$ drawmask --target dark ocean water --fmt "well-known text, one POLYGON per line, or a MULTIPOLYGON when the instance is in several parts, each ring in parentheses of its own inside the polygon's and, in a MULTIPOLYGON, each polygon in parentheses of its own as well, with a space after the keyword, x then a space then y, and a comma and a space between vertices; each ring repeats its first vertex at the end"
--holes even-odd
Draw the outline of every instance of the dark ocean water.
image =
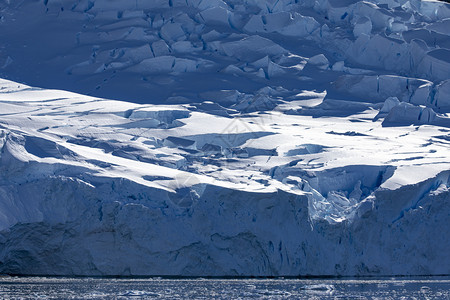
POLYGON ((236 279, 172 279, 160 278, 130 279, 92 278, 62 278, 40 277, 0 277, 0 299, 450 299, 450 277, 435 277, 368 279, 236 279))

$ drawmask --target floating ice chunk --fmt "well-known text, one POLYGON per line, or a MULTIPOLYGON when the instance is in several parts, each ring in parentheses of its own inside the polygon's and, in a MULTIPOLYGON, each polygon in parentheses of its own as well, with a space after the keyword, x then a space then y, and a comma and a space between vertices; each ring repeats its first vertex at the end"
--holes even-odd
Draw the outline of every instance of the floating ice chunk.
POLYGON ((308 60, 308 64, 310 64, 316 66, 321 69, 325 70, 329 68, 329 62, 327 58, 322 54, 317 55, 312 57, 308 60))
POLYGON ((315 284, 311 285, 307 285, 303 286, 300 288, 301 290, 314 291, 327 292, 331 292, 334 290, 334 286, 333 285, 323 284, 315 284))
POLYGON ((128 290, 118 296, 125 297, 158 297, 161 295, 159 294, 146 291, 136 290, 128 290))
POLYGON ((362 34, 370 35, 370 34, 372 30, 372 23, 370 19, 366 17, 360 17, 356 22, 356 23, 354 26, 353 33, 355 37, 358 37, 362 34))

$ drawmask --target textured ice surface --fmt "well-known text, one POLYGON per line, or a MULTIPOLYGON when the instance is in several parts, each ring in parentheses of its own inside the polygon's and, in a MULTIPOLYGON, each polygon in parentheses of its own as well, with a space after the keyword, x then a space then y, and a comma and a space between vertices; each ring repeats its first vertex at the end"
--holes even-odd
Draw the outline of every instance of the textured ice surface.
POLYGON ((271 275, 401 275, 450 274, 449 249, 450 95, 449 33, 446 27, 450 13, 449 4, 432 1, 280 1, 165 1, 103 1, 48 0, 0 3, 0 75, 11 80, 0 80, 0 272, 22 274, 89 275, 271 275))

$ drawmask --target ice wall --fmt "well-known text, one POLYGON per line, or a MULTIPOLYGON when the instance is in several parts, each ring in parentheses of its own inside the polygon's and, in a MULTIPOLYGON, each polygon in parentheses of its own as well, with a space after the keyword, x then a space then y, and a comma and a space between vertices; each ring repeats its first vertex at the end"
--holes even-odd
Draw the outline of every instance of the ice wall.
POLYGON ((245 276, 328 275, 388 275, 447 274, 449 267, 445 258, 450 242, 443 227, 448 226, 449 172, 412 186, 406 186, 396 191, 380 190, 357 205, 353 213, 357 216, 353 222, 328 222, 319 216, 311 215, 311 194, 295 194, 279 190, 271 193, 246 192, 213 185, 203 185, 201 195, 193 196, 194 187, 189 188, 186 195, 182 190, 176 195, 164 190, 145 187, 129 180, 83 176, 84 182, 73 175, 81 170, 52 166, 53 177, 36 174, 32 164, 24 165, 15 160, 5 163, 6 152, 2 153, 2 175, 7 168, 14 168, 18 171, 15 176, 1 177, 2 212, 8 211, 8 220, 2 219, 1 248, 1 271, 5 273, 43 275, 123 275, 245 276), (176 201, 177 197, 189 197, 188 202, 176 201), (25 175, 34 175, 34 179, 23 180, 25 175))

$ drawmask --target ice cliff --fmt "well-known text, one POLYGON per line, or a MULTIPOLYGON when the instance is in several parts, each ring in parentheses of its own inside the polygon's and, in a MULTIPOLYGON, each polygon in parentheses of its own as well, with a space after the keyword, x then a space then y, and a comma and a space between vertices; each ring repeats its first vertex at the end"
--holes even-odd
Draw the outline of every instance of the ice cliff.
POLYGON ((47 275, 297 276, 307 275, 358 276, 450 274, 448 251, 450 243, 450 5, 443 2, 411 0, 359 1, 355 0, 279 1, 189 0, 127 1, 117 0, 43 0, 0 3, 0 77, 0 126, 0 273, 47 275))

